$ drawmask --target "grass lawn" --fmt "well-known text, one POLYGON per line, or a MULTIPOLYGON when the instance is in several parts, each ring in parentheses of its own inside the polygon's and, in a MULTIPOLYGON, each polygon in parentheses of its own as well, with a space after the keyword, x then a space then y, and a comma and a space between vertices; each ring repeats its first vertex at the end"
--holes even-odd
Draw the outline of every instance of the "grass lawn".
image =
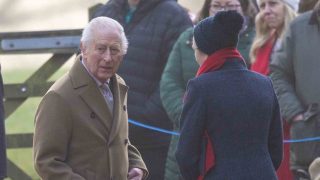
MULTIPOLYGON (((14 113, 7 118, 5 123, 6 129, 6 134, 32 133, 33 133, 34 129, 34 118, 36 109, 42 97, 37 97, 35 98, 30 98, 23 103, 14 113)), ((2 66, 2 72, 3 80, 5 84, 14 83, 22 83, 36 71, 45 61, 40 61, 30 66, 22 67, 25 65, 17 65, 16 69, 14 66, 10 65, 6 66, 5 59, 0 56, 1 60, 0 62, 2 66), (5 68, 10 67, 11 68, 5 68)), ((33 179, 40 179, 37 175, 33 167, 32 148, 23 148, 19 149, 8 149, 7 154, 8 158, 26 173, 33 179)), ((69 69, 70 59, 65 65, 52 76, 49 80, 55 80, 63 74, 69 69)), ((10 178, 5 179, 9 180, 10 178)))

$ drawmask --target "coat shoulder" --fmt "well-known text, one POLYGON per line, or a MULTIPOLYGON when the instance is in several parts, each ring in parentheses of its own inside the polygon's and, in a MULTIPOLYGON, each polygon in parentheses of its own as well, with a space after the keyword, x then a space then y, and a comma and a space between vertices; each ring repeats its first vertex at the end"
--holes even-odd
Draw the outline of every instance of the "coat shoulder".
POLYGON ((123 78, 117 74, 115 76, 119 84, 125 85, 126 87, 126 84, 123 78))
POLYGON ((66 74, 64 75, 53 84, 48 91, 48 92, 53 91, 58 92, 56 93, 61 93, 65 90, 67 86, 71 86, 71 82, 70 77, 68 74, 66 74))
POLYGON ((312 15, 312 14, 311 10, 310 12, 307 12, 300 15, 293 20, 290 25, 290 30, 293 31, 302 29, 309 26, 306 25, 311 25, 310 23, 310 19, 312 15))
POLYGON ((186 12, 186 10, 180 5, 175 1, 169 0, 165 1, 164 1, 161 3, 159 5, 160 8, 166 9, 166 11, 177 12, 177 11, 182 12, 186 12))

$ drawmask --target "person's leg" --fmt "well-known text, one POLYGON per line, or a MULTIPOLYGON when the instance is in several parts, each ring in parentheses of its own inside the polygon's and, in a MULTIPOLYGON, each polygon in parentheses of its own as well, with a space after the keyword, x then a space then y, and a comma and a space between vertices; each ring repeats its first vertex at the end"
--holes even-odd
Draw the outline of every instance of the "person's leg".
MULTIPOLYGON (((290 158, 290 144, 285 142, 283 150, 284 151, 283 155, 283 159, 281 164, 277 171, 277 175, 279 180, 292 180, 293 178, 292 172, 290 169, 290 162, 289 164, 290 158)), ((284 121, 283 124, 283 131, 284 139, 290 139, 290 125, 286 122, 288 121, 284 121)))
POLYGON ((164 180, 181 180, 182 178, 181 174, 180 174, 178 165, 175 157, 175 153, 177 149, 177 145, 179 140, 179 137, 177 136, 172 136, 168 153, 166 160, 165 171, 164 180))
POLYGON ((138 148, 139 152, 140 152, 143 159, 148 169, 149 173, 148 180, 163 180, 164 178, 164 173, 166 158, 167 158, 168 146, 162 146, 162 147, 142 148, 138 148))

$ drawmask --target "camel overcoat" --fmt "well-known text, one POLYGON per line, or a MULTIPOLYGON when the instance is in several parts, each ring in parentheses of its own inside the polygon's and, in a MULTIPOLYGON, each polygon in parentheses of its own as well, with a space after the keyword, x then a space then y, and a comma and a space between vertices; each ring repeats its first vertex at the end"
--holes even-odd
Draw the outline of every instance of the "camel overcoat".
POLYGON ((54 84, 44 96, 38 108, 35 119, 34 150, 35 169, 43 180, 62 180, 66 179, 71 180, 75 179, 80 180, 122 180, 127 179, 128 170, 134 167, 137 167, 147 172, 146 167, 137 149, 131 145, 128 136, 127 95, 128 88, 122 78, 115 74, 111 79, 111 87, 114 98, 114 107, 113 116, 98 87, 97 84, 87 71, 80 61, 80 57, 77 57, 76 61, 69 72, 56 82, 54 84))

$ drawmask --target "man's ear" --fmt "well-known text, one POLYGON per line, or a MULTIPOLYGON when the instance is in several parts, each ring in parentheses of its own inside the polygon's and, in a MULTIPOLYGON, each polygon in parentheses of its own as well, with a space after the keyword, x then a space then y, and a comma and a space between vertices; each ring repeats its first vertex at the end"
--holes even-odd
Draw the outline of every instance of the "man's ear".
POLYGON ((80 47, 82 58, 85 59, 87 54, 87 46, 84 42, 80 42, 80 47))
POLYGON ((80 42, 80 49, 83 54, 85 50, 85 48, 84 43, 82 42, 80 42))

